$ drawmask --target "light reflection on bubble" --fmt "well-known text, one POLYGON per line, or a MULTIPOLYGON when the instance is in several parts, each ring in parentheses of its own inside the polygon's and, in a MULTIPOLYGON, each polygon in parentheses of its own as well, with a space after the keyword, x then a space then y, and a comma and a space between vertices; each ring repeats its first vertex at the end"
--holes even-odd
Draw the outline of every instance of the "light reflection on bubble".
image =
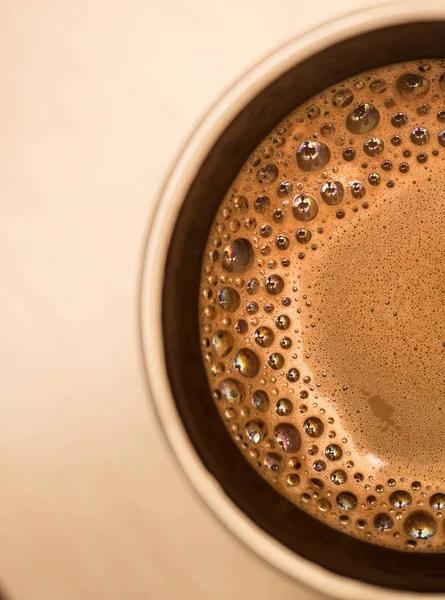
POLYGON ((262 347, 268 347, 272 344, 274 340, 274 336, 273 332, 270 328, 265 326, 262 326, 255 330, 254 335, 254 339, 257 344, 262 347))
POLYGON ((229 312, 233 312, 237 310, 240 304, 240 297, 238 292, 232 288, 226 287, 220 290, 218 297, 219 303, 222 309, 229 312))
POLYGON ((414 100, 422 98, 428 93, 430 86, 430 82, 424 77, 420 75, 412 73, 408 73, 399 77, 396 86, 399 93, 405 98, 414 100))
POLYGON ((300 374, 297 368, 293 367, 289 369, 286 374, 286 379, 289 381, 294 383, 297 382, 300 376, 300 374))
POLYGON ((233 201, 233 205, 236 211, 241 213, 245 213, 247 211, 248 207, 248 201, 246 197, 242 196, 236 196, 233 201))
MULTIPOLYGON (((261 196, 256 197, 253 204, 254 209, 256 213, 262 214, 266 212, 270 207, 270 199, 269 197, 264 195, 259 195, 261 196)), ((253 230, 256 225, 256 223, 255 219, 252 219, 253 225, 251 228, 253 230)))
POLYGON ((433 509, 437 510, 441 510, 445 508, 445 494, 441 493, 436 493, 431 496, 430 501, 430 505, 433 509))
POLYGON ((269 397, 267 393, 263 390, 256 390, 253 394, 252 402, 255 408, 260 412, 266 412, 269 408, 269 397))
POLYGON ((293 190, 293 186, 291 182, 289 181, 283 181, 278 185, 277 190, 277 195, 281 198, 286 197, 292 194, 293 190))
POLYGON ((352 91, 348 89, 343 89, 338 91, 333 95, 332 102, 335 107, 344 108, 348 106, 352 103, 354 97, 352 91))
POLYGON ((263 420, 257 419, 249 421, 246 425, 246 433, 251 442, 257 444, 264 439, 267 434, 267 429, 266 425, 263 420))
POLYGON ((345 471, 340 469, 332 472, 330 478, 332 482, 336 485, 342 485, 346 483, 347 479, 347 475, 345 471))
POLYGON ((273 274, 275 275, 271 275, 266 279, 265 286, 267 292, 272 295, 277 295, 283 291, 284 285, 284 281, 279 275, 273 274))
POLYGON ((225 271, 232 273, 240 273, 245 271, 249 268, 253 261, 254 255, 253 249, 251 244, 247 239, 241 238, 237 238, 230 243, 223 251, 222 264, 225 271))
POLYGON ((324 430, 323 422, 317 417, 313 416, 307 418, 304 422, 303 428, 306 434, 312 438, 316 438, 321 436, 324 430))
POLYGON ((293 408, 292 402, 288 399, 286 398, 282 398, 277 401, 276 406, 276 414, 281 417, 289 416, 292 412, 293 408))
POLYGON ((318 206, 316 200, 311 196, 307 194, 300 194, 295 197, 292 203, 292 209, 293 215, 296 219, 300 221, 305 222, 309 221, 315 218, 318 213, 318 206))
POLYGON ((336 497, 336 502, 339 507, 343 510, 354 510, 357 506, 357 497, 351 492, 344 491, 339 493, 336 497))
POLYGON ((391 122, 392 125, 397 128, 401 128, 402 127, 408 123, 408 118, 406 114, 402 112, 398 112, 392 117, 391 122))
POLYGON ((289 238, 286 237, 282 235, 278 235, 276 239, 276 244, 277 248, 281 250, 285 250, 289 247, 290 243, 289 238))
POLYGON ((391 505, 398 508, 405 508, 411 505, 412 500, 410 495, 407 491, 403 490, 397 490, 392 492, 389 498, 391 505))
POLYGON ((418 539, 425 540, 430 538, 435 535, 437 528, 436 522, 434 518, 430 513, 422 511, 417 511, 410 514, 406 519, 403 526, 404 531, 407 536, 418 539))
POLYGON ((279 472, 282 468, 283 464, 282 466, 283 461, 281 456, 279 454, 272 452, 268 453, 267 453, 264 459, 264 465, 270 470, 274 472, 279 472))
POLYGON ((380 113, 371 103, 361 103, 354 108, 349 114, 346 121, 346 127, 350 132, 355 134, 366 133, 374 129, 378 124, 380 120, 380 113))
POLYGON ((270 163, 260 168, 257 172, 257 178, 258 182, 264 184, 268 184, 273 182, 277 179, 278 175, 278 167, 274 164, 270 163))
POLYGON ((386 531, 392 529, 394 525, 394 521, 390 515, 386 513, 378 513, 373 520, 374 527, 379 531, 386 531))
POLYGON ((271 368, 275 370, 278 370, 282 368, 284 364, 284 357, 279 353, 273 353, 269 356, 268 361, 268 363, 271 368))
POLYGON ((328 512, 331 508, 332 506, 330 501, 326 498, 320 498, 317 502, 317 508, 322 512, 328 512))
POLYGON ((255 278, 253 278, 248 281, 246 288, 248 295, 252 295, 256 294, 259 290, 260 286, 260 282, 255 278))
POLYGON ((428 130, 421 126, 416 128, 411 132, 410 138, 413 143, 418 146, 420 146, 424 145, 428 143, 430 139, 430 135, 428 131, 428 130))
POLYGON ((374 79, 370 84, 370 91, 373 93, 381 94, 385 92, 387 89, 387 82, 382 79, 374 79))
POLYGON ((298 451, 301 443, 299 434, 295 426, 290 423, 281 423, 275 426, 274 433, 275 437, 279 445, 284 452, 289 453, 294 453, 298 451))
POLYGON ((243 376, 247 378, 251 378, 255 377, 258 373, 260 367, 258 357, 254 352, 247 348, 241 348, 236 354, 234 360, 234 366, 237 371, 243 376))
POLYGON ((313 467, 315 471, 320 472, 325 470, 327 465, 326 464, 323 460, 318 460, 313 463, 313 467))
POLYGON ((324 183, 321 189, 321 195, 324 202, 328 205, 333 206, 339 204, 342 200, 344 196, 344 188, 342 184, 338 181, 330 181, 325 183, 324 183))
POLYGON ((326 458, 331 461, 335 461, 340 459, 341 458, 343 453, 341 447, 336 444, 331 444, 326 447, 325 454, 326 458))
POLYGON ((381 139, 376 137, 372 137, 365 142, 363 146, 365 153, 370 157, 374 157, 378 156, 383 153, 384 149, 384 143, 381 139))
POLYGON ((366 189, 364 185, 360 182, 353 182, 351 185, 351 193, 354 199, 355 198, 362 198, 364 197, 366 193, 366 189))
POLYGON ((218 330, 214 335, 212 339, 213 346, 216 353, 221 357, 225 356, 232 350, 233 344, 233 339, 229 332, 222 330, 218 330))
POLYGON ((287 485, 291 487, 295 487, 299 485, 301 480, 300 476, 295 473, 291 473, 287 475, 286 480, 287 485))
POLYGON ((304 171, 309 172, 322 169, 330 160, 330 150, 325 144, 312 140, 308 141, 304 142, 298 148, 296 157, 298 166, 304 171))
POLYGON ((275 322, 276 325, 278 329, 282 330, 286 330, 289 328, 290 324, 290 320, 288 316, 284 315, 279 315, 281 316, 278 316, 275 322))
POLYGON ((227 402, 231 404, 240 404, 244 399, 245 395, 244 386, 238 381, 231 378, 223 380, 220 384, 220 389, 223 399, 227 402))

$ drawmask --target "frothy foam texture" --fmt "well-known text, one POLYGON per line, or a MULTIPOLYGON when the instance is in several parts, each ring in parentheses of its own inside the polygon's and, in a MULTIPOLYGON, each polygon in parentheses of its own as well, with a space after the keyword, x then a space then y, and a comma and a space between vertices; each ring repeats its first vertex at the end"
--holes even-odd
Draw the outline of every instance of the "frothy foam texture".
POLYGON ((203 354, 210 385, 220 414, 244 456, 270 485, 302 509, 331 526, 366 541, 406 551, 445 552, 445 530, 442 516, 445 504, 445 62, 439 59, 391 65, 347 80, 328 89, 291 113, 259 146, 244 165, 221 204, 210 232, 203 262, 200 303, 203 354))

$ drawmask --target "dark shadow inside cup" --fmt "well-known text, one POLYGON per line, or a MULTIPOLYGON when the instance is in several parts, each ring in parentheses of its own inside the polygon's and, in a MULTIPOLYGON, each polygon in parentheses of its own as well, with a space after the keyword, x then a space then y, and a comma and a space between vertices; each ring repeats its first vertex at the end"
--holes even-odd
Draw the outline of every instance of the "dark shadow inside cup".
POLYGON ((231 183, 248 156, 274 126, 292 110, 315 94, 343 79, 368 69, 407 60, 445 57, 445 22, 416 22, 373 31, 338 43, 296 65, 260 93, 228 126, 205 159, 186 197, 175 227, 167 261, 163 294, 163 327, 167 366, 172 389, 178 409, 187 431, 204 465, 221 484, 225 492, 247 516, 265 531, 297 554, 335 573, 377 585, 406 590, 429 592, 445 591, 445 554, 417 554, 394 551, 360 541, 327 526, 300 510, 271 488, 242 456, 226 430, 212 399, 202 361, 198 325, 198 300, 201 262, 208 233, 216 211, 231 183))

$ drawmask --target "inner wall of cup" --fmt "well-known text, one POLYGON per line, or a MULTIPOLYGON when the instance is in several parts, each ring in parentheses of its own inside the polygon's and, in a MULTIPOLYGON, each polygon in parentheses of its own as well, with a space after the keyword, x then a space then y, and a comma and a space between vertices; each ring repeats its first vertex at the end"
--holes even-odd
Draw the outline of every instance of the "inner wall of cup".
POLYGON ((387 64, 408 60, 445 57, 445 21, 411 23, 373 31, 342 41, 296 65, 260 93, 230 124, 215 144, 203 163, 185 199, 176 224, 167 259, 163 295, 163 329, 167 368, 177 408, 190 438, 204 465, 220 483, 228 497, 254 522, 270 535, 299 555, 335 573, 365 582, 397 589, 427 592, 445 591, 445 555, 403 553, 368 544, 328 527, 296 507, 270 487, 242 456, 227 431, 217 411, 210 393, 201 356, 198 322, 198 301, 201 261, 208 233, 216 211, 231 183, 248 156, 260 142, 291 110, 322 90, 352 75, 387 64))

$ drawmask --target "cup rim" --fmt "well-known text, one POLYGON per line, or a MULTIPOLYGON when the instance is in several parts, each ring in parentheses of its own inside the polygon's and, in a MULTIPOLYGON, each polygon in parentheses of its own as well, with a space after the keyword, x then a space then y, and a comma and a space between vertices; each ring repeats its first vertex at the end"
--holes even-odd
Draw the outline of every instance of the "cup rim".
POLYGON ((160 426, 171 449, 185 476, 204 503, 225 527, 252 552, 283 574, 319 592, 346 600, 354 600, 359 597, 364 600, 445 598, 445 594, 420 593, 390 589, 369 584, 334 573, 296 554, 264 531, 246 516, 226 494, 218 482, 203 464, 189 438, 177 409, 170 385, 165 361, 162 325, 162 300, 164 273, 170 242, 178 215, 188 190, 208 152, 230 122, 260 91, 286 71, 311 55, 327 48, 344 39, 380 28, 412 22, 441 20, 445 19, 445 5, 439 0, 410 0, 376 6, 346 14, 331 21, 317 26, 292 39, 266 56, 239 78, 216 102, 205 115, 184 145, 168 175, 156 201, 157 206, 147 238, 143 257, 139 299, 140 339, 148 389, 160 426))

